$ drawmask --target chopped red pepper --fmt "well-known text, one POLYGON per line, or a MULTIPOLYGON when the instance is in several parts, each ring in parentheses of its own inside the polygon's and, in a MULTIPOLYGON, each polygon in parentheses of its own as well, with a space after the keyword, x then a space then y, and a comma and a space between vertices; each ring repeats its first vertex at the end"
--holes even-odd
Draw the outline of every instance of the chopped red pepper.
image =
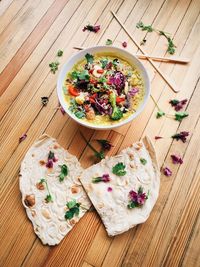
POLYGON ((68 88, 70 94, 74 96, 78 96, 80 94, 76 88, 71 85, 69 85, 68 88))
POLYGON ((97 73, 101 74, 105 72, 104 71, 103 69, 99 69, 98 68, 97 73))
POLYGON ((126 98, 117 96, 116 98, 116 102, 117 104, 123 102, 125 99, 126 98))

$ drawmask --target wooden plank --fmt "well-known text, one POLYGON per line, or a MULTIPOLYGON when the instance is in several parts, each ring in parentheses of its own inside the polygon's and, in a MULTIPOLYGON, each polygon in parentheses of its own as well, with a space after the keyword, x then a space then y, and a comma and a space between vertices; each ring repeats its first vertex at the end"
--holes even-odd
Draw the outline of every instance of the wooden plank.
POLYGON ((6 13, 6 11, 9 7, 13 1, 14 0, 3 0, 5 1, 1 1, 0 6, 0 17, 5 11, 6 13))
POLYGON ((0 95, 4 94, 3 93, 9 85, 21 68, 30 55, 41 40, 52 24, 56 18, 63 9, 66 4, 69 0, 62 0, 60 1, 56 0, 51 6, 46 13, 41 19, 30 35, 28 37, 19 49, 12 59, 0 74, 0 80, 2 81, 0 85, 0 95))
MULTIPOLYGON (((4 11, 2 15, 1 13, 3 10, 1 7, 1 6, 3 2, 2 0, 1 2, 0 7, 0 26, 1 24, 0 31, 0 35, 9 24, 23 6, 25 4, 26 0, 15 0, 13 1, 12 1, 5 11, 4 11)), ((9 1, 5 1, 4 2, 4 3, 7 2, 8 5, 9 3, 9 1)))
POLYGON ((36 1, 27 1, 23 7, 18 14, 18 16, 10 23, 6 29, 0 36, 0 60, 1 58, 0 73, 1 73, 5 67, 9 62, 20 47, 29 34, 31 33, 35 26, 51 5, 54 1, 55 0, 46 0, 45 2, 38 0, 34 0, 36 1))

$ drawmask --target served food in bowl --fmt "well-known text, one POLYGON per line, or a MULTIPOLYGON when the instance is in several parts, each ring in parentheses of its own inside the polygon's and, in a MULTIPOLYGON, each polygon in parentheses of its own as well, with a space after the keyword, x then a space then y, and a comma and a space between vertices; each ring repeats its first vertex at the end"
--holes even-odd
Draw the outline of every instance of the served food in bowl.
POLYGON ((135 113, 137 109, 142 102, 144 97, 144 82, 137 68, 118 56, 118 57, 111 55, 113 54, 100 53, 92 54, 86 53, 84 59, 75 64, 71 70, 66 75, 63 86, 63 94, 69 110, 72 113, 79 119, 93 125, 111 125, 128 118, 131 114, 135 113))

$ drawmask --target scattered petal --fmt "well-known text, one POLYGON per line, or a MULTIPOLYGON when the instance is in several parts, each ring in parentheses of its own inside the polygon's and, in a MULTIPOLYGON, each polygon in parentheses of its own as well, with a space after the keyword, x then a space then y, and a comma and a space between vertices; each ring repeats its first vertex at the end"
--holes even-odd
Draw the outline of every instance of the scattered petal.
POLYGON ((163 137, 159 136, 155 136, 155 140, 163 139, 163 137))
POLYGON ((112 187, 108 187, 107 190, 108 192, 112 192, 113 188, 112 190, 112 187))
POLYGON ((22 135, 19 139, 19 143, 20 143, 26 139, 27 135, 26 133, 22 135))
POLYGON ((172 175, 172 171, 167 167, 165 167, 164 169, 163 167, 163 172, 165 176, 169 176, 168 177, 172 175))
POLYGON ((128 205, 126 206, 130 209, 137 207, 141 207, 145 202, 148 198, 148 193, 147 195, 144 191, 143 193, 143 188, 140 186, 137 192, 133 190, 132 189, 129 193, 130 201, 128 205))
POLYGON ((175 155, 171 155, 172 161, 174 164, 182 164, 183 162, 182 158, 179 156, 175 155))
POLYGON ((174 107, 176 111, 178 111, 182 109, 185 104, 186 104, 188 100, 186 99, 180 101, 176 99, 173 99, 172 101, 171 99, 169 103, 173 106, 171 107, 174 107))
POLYGON ((125 40, 122 44, 122 45, 125 49, 127 46, 127 42, 125 40))

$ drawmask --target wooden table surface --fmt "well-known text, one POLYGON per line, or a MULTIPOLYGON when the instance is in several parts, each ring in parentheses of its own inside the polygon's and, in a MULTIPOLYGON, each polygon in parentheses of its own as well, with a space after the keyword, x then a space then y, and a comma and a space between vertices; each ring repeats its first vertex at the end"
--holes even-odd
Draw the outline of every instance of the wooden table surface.
MULTIPOLYGON (((184 266, 189 267, 200 266, 200 236, 199 232, 200 220, 199 214, 200 200, 200 119, 200 84, 199 80, 200 60, 200 0, 56 0, 0 0, 0 113, 1 117, 0 128, 1 147, 0 156, 1 160, 0 203, 1 226, 0 235, 0 266, 82 266, 86 267, 97 266, 111 267, 116 266, 170 266, 184 266), (80 136, 79 129, 83 131, 88 140, 99 138, 108 138, 115 146, 108 154, 113 155, 148 133, 154 142, 159 160, 160 166, 167 166, 174 172, 170 178, 162 174, 159 198, 147 222, 125 233, 113 238, 108 237, 100 220, 95 211, 88 212, 58 246, 54 247, 43 246, 35 234, 22 206, 18 175, 21 161, 34 140, 44 132, 58 139, 58 142, 79 158, 84 167, 90 166, 93 162, 91 158, 92 153, 80 136), (95 131, 81 127, 58 109, 58 101, 56 93, 57 74, 51 74, 48 64, 55 59, 55 55, 58 49, 64 50, 64 55, 60 59, 60 68, 72 54, 76 53, 72 46, 90 46, 100 44, 104 45, 107 38, 112 39, 115 45, 121 47, 124 40, 128 42, 127 50, 136 53, 137 49, 133 43, 112 16, 110 10, 115 11, 139 43, 146 36, 146 32, 136 29, 136 23, 141 20, 147 24, 152 24, 156 28, 171 33, 177 46, 176 55, 191 58, 190 65, 182 65, 156 62, 156 65, 174 81, 181 90, 178 94, 173 93, 163 80, 154 70, 147 61, 143 60, 151 79, 152 95, 165 112, 173 114, 173 110, 168 101, 174 98, 188 99, 186 109, 190 115, 180 123, 167 117, 156 119, 157 110, 151 99, 140 116, 131 123, 113 131, 95 131), (170 135, 181 131, 189 131, 190 135, 186 143, 171 140, 170 135), (101 25, 101 30, 97 33, 82 32, 82 28, 88 23, 101 25), (182 155, 184 163, 180 165, 172 164, 170 155, 176 153, 182 155), (49 104, 45 107, 41 106, 41 96, 49 96, 49 104), (19 144, 19 137, 26 132, 28 137, 19 144), (154 141, 156 135, 167 137, 154 141)), ((147 35, 147 42, 144 48, 149 54, 166 55, 166 39, 154 32, 147 35)))

